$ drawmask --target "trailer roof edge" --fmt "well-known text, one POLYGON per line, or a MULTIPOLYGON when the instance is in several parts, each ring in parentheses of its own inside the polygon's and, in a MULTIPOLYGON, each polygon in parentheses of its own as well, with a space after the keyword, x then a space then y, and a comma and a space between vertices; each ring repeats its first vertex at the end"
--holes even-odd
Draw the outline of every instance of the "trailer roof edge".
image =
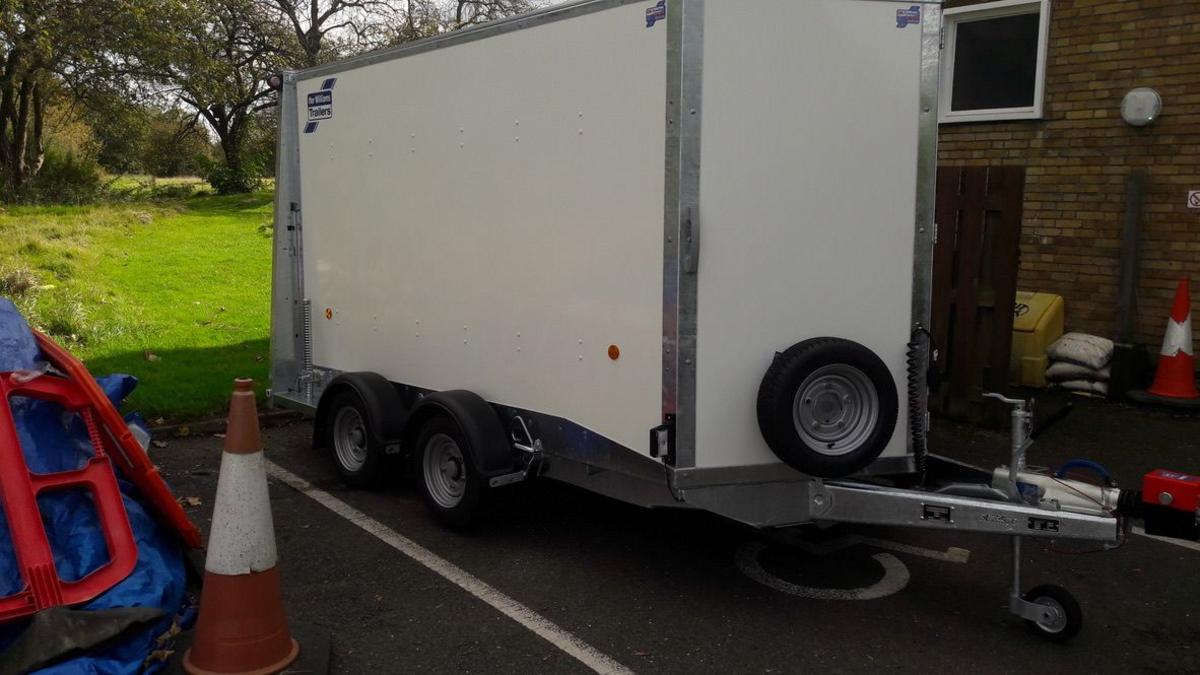
POLYGON ((309 79, 351 70, 422 53, 457 44, 461 44, 594 12, 647 0, 576 0, 571 2, 506 18, 500 19, 407 43, 385 48, 292 72, 295 79, 309 79))

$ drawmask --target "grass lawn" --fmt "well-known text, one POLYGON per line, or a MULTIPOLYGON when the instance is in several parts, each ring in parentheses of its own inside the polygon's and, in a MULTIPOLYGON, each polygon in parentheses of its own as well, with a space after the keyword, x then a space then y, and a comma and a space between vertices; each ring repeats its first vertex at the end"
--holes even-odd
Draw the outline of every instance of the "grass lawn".
POLYGON ((32 324, 48 332, 85 361, 93 374, 126 373, 136 376, 141 383, 124 407, 142 412, 149 420, 181 421, 220 414, 225 409, 234 376, 255 377, 261 393, 266 383, 268 356, 272 204, 269 191, 239 196, 177 196, 168 200, 77 206, 20 206, 0 209, 0 294, 14 299, 32 324))

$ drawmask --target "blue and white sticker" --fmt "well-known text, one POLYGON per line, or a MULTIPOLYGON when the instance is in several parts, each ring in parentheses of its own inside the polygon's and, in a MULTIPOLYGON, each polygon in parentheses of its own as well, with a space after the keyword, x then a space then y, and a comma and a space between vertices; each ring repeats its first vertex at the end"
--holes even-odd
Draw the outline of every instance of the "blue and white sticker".
POLYGON ((655 5, 645 10, 646 28, 652 28, 657 22, 666 20, 667 15, 666 0, 659 0, 655 5))
POLYGON ((333 89, 336 83, 336 78, 329 78, 323 81, 320 90, 307 94, 307 122, 304 128, 304 133, 313 133, 317 130, 319 122, 333 119, 333 89))
POLYGON ((919 25, 921 22, 921 7, 918 5, 913 5, 906 9, 898 9, 896 13, 897 27, 901 29, 906 27, 911 24, 915 24, 919 25))

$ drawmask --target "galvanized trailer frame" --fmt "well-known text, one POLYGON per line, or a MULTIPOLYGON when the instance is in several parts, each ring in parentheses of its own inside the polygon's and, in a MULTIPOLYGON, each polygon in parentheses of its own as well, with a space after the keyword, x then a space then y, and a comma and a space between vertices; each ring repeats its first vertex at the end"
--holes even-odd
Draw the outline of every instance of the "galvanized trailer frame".
MULTIPOLYGON (((758 527, 778 527, 818 521, 840 521, 1031 536, 1116 541, 1117 521, 1109 516, 1047 511, 1034 505, 999 501, 988 495, 906 489, 858 480, 820 481, 781 464, 696 469, 697 275, 700 232, 693 215, 699 210, 704 20, 704 0, 667 0, 667 93, 663 251, 663 420, 673 426, 673 449, 664 462, 650 460, 565 418, 493 402, 499 414, 536 430, 515 447, 539 449, 538 474, 640 505, 704 509, 758 527)), ((271 398, 276 405, 314 412, 325 386, 338 372, 313 365, 312 311, 305 292, 303 236, 303 198, 300 179, 298 79, 325 76, 624 5, 635 0, 583 0, 299 72, 285 72, 282 78, 273 272, 271 398)), ((918 336, 929 323, 936 153, 941 7, 937 0, 904 0, 903 5, 921 5, 920 124, 912 254, 914 278, 911 302, 912 332, 918 336)), ((915 410, 907 456, 881 459, 862 475, 912 474, 924 457, 926 388, 910 379, 909 399, 915 410)), ((924 374, 929 358, 929 344, 917 341, 913 371, 924 374)), ((409 384, 395 383, 409 405, 431 392, 409 384)), ((931 457, 931 474, 940 466, 962 471, 962 467, 931 457)), ((518 471, 493 485, 526 478, 518 471)), ((981 484, 987 484, 987 472, 971 474, 981 484)))

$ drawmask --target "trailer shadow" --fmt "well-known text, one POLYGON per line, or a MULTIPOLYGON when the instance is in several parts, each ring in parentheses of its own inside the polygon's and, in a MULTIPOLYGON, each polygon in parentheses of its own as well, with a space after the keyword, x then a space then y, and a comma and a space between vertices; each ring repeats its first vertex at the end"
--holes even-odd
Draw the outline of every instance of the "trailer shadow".
POLYGON ((85 364, 93 375, 119 373, 131 375, 138 379, 138 386, 123 405, 123 410, 140 412, 150 421, 161 417, 167 423, 222 416, 226 412, 235 377, 254 378, 261 405, 267 384, 269 361, 269 340, 264 338, 223 344, 161 350, 148 346, 143 350, 118 353, 87 359, 85 364))

